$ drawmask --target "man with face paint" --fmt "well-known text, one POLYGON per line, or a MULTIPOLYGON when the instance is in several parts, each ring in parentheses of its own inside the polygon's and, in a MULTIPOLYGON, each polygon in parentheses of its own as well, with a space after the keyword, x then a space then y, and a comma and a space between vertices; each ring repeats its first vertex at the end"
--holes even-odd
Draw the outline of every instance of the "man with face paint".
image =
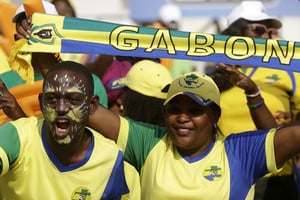
POLYGON ((123 154, 112 141, 105 138, 91 129, 85 127, 90 114, 96 107, 98 97, 93 95, 93 79, 88 70, 80 64, 70 61, 66 61, 53 66, 47 74, 43 84, 43 91, 39 97, 43 117, 36 117, 22 118, 12 121, 0 126, 0 199, 28 200, 41 199, 122 199, 130 193, 125 178, 123 154))
POLYGON ((87 87, 87 84, 83 82, 84 78, 82 74, 78 75, 65 71, 61 74, 55 72, 49 73, 48 77, 45 81, 43 87, 43 94, 40 95, 41 104, 45 119, 47 123, 46 128, 51 134, 52 138, 49 138, 49 141, 53 139, 54 144, 69 144, 73 141, 83 136, 81 133, 84 132, 85 124, 88 118, 89 110, 88 104, 91 99, 88 99, 91 93, 92 92, 88 90, 92 87, 87 87))

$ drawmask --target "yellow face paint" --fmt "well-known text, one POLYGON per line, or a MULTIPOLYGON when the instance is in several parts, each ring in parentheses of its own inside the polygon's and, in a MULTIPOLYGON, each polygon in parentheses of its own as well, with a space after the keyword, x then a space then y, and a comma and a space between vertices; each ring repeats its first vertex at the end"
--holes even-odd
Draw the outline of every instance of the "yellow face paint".
POLYGON ((63 75, 59 73, 50 76, 46 81, 44 85, 44 90, 42 106, 45 119, 48 123, 48 126, 52 135, 55 141, 60 144, 67 144, 71 143, 73 139, 83 132, 86 123, 88 119, 89 109, 87 90, 85 82, 77 77, 67 74, 63 75))

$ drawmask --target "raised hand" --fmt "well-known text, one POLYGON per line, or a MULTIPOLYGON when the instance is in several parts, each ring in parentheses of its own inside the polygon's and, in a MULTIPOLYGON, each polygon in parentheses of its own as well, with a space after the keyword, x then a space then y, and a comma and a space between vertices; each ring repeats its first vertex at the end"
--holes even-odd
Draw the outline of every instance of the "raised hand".
POLYGON ((0 90, 2 94, 1 93, 0 100, 0 109, 2 109, 7 116, 13 120, 15 120, 22 117, 26 117, 26 115, 18 103, 15 98, 9 91, 2 80, 0 78, 0 90))
POLYGON ((26 18, 25 14, 24 16, 20 16, 17 21, 16 24, 16 34, 14 36, 15 40, 18 40, 23 38, 28 39, 30 38, 31 30, 31 17, 26 18))
POLYGON ((244 90, 246 94, 252 94, 256 93, 258 89, 256 83, 253 81, 247 76, 240 72, 235 66, 223 64, 224 63, 219 63, 217 66, 218 70, 220 70, 227 73, 229 77, 228 78, 232 85, 235 85, 244 90))
POLYGON ((277 111, 274 115, 274 117, 276 121, 279 126, 285 126, 290 124, 291 122, 292 124, 293 116, 292 118, 292 113, 288 112, 281 111, 277 111))

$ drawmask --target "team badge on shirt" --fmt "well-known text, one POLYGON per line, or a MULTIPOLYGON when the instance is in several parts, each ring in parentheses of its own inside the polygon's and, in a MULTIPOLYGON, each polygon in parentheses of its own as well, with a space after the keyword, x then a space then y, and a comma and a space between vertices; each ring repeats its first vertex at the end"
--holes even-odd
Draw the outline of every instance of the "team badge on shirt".
POLYGON ((76 188, 72 194, 71 199, 74 200, 92 200, 92 196, 91 193, 88 188, 84 187, 78 187, 80 188, 76 188))
POLYGON ((276 82, 277 81, 281 80, 279 76, 276 74, 272 74, 271 76, 267 76, 265 77, 266 79, 266 83, 268 84, 272 84, 276 82))
POLYGON ((211 165, 213 166, 206 167, 203 173, 203 177, 208 180, 211 181, 217 181, 221 179, 223 175, 223 170, 219 167, 216 165, 211 165))

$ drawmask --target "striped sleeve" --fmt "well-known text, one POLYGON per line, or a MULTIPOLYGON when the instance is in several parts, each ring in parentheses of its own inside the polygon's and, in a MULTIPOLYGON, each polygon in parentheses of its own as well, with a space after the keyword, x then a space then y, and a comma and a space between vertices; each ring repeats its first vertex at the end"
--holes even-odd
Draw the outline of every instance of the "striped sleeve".
POLYGON ((0 127, 0 167, 1 171, 0 175, 6 174, 8 170, 10 165, 18 158, 20 151, 20 139, 18 135, 18 133, 15 127, 10 123, 7 123, 0 127))

